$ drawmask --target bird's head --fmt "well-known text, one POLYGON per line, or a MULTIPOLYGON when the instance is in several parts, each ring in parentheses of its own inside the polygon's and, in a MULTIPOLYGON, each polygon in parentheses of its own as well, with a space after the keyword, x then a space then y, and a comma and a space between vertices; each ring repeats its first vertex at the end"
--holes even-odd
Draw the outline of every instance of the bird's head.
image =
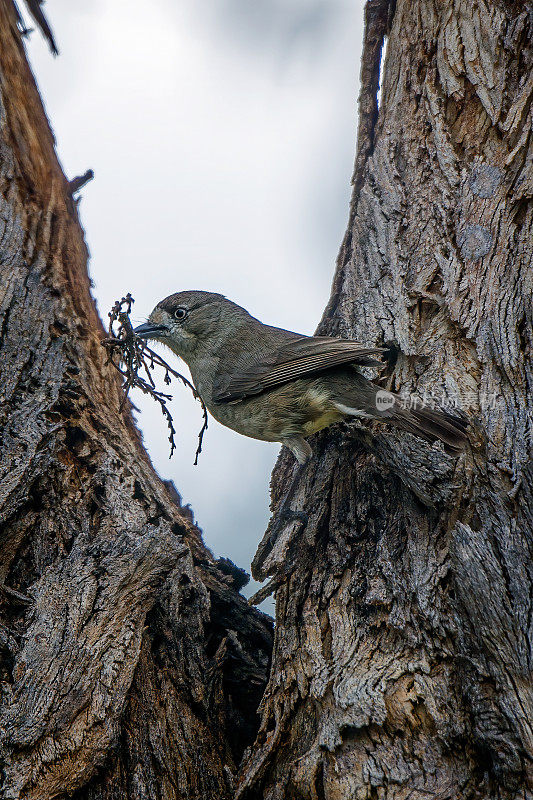
POLYGON ((158 303, 150 314, 147 322, 137 327, 134 332, 142 338, 155 340, 164 343, 187 362, 201 351, 218 351, 237 328, 241 326, 245 318, 250 319, 250 315, 242 308, 219 294, 201 291, 184 291, 169 296, 158 303))

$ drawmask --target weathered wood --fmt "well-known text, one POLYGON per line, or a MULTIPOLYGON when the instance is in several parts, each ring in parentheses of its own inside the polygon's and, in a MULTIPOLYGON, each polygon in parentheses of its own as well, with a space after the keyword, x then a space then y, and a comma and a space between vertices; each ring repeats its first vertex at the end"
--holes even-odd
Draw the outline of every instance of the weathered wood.
POLYGON ((255 576, 281 582, 276 595, 277 631, 271 676, 262 705, 262 727, 240 775, 238 798, 342 800, 382 799, 533 798, 532 612, 533 608, 532 328, 533 252, 532 178, 533 11, 531 4, 506 0, 399 0, 388 12, 390 26, 379 113, 375 119, 378 62, 388 13, 382 1, 368 2, 358 154, 349 226, 340 254, 331 299, 318 332, 348 336, 372 345, 390 344, 395 354, 381 380, 392 390, 457 398, 472 419, 472 450, 456 460, 401 433, 345 425, 315 437, 315 457, 303 473, 295 473, 292 456, 281 456, 273 480, 273 508, 277 508, 294 480, 291 508, 308 515, 279 523, 275 515, 254 563, 255 576))
POLYGON ((2 700, 0 711, 0 795, 7 800, 73 796, 79 798, 165 798, 230 798, 235 766, 257 729, 256 709, 266 680, 271 643, 271 621, 251 608, 237 592, 243 576, 213 558, 175 492, 158 479, 142 447, 128 409, 120 411, 122 389, 99 341, 105 335, 90 295, 86 249, 70 187, 58 164, 52 136, 26 60, 11 0, 0 0, 0 446, 0 572, 2 625, 0 629, 2 700))

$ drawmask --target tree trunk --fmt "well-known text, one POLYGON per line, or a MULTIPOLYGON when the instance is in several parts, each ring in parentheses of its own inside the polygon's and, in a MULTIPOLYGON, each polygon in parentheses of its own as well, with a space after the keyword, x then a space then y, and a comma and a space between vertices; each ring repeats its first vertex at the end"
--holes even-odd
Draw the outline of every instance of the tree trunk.
POLYGON ((86 267, 87 252, 71 192, 55 155, 53 138, 24 55, 12 0, 0 0, 0 367, 1 371, 0 590, 1 610, 0 641, 2 701, 0 712, 0 795, 7 800, 70 797, 80 800, 128 799, 231 798, 234 767, 257 731, 257 706, 265 684, 271 646, 271 623, 237 594, 244 575, 229 562, 215 562, 173 487, 159 481, 142 447, 128 409, 119 410, 123 390, 100 345, 104 332, 91 298, 86 267))
POLYGON ((367 2, 358 145, 351 212, 329 303, 319 331, 391 347, 391 356, 380 382, 391 390, 458 401, 471 419, 471 449, 456 460, 412 437, 376 426, 345 425, 314 437, 315 457, 303 473, 297 473, 288 453, 279 460, 273 482, 273 508, 277 508, 292 482, 292 509, 308 514, 289 522, 274 517, 254 562, 256 577, 271 576, 277 591, 277 630, 271 676, 263 702, 261 730, 241 774, 238 798, 329 800, 533 797, 532 621, 533 617, 533 521, 531 313, 533 236, 532 179, 533 9, 529 3, 505 0, 372 0, 367 2), (383 38, 388 37, 379 113, 377 95, 383 38))

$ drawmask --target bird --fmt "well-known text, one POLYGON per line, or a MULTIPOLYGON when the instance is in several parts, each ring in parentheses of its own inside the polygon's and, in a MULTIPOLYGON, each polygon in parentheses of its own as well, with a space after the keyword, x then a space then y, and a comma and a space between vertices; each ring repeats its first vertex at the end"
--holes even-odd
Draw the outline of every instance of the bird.
POLYGON ((365 345, 353 340, 327 336, 308 336, 262 323, 245 309, 221 294, 197 290, 173 293, 156 304, 147 321, 134 329, 136 335, 145 340, 154 340, 167 346, 188 365, 195 388, 213 417, 223 425, 245 436, 286 445, 302 466, 310 459, 313 452, 307 437, 340 421, 355 418, 386 422, 429 442, 441 441, 449 455, 458 455, 465 447, 468 440, 466 418, 425 406, 406 407, 399 396, 384 390, 363 375, 359 367, 379 367, 386 348, 365 345))

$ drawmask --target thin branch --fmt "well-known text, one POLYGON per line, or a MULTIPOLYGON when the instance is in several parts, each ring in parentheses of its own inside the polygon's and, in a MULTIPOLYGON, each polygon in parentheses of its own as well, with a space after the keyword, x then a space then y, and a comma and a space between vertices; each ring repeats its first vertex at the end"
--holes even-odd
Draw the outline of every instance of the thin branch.
POLYGON ((71 195, 77 192, 87 183, 94 178, 94 173, 92 169, 88 169, 84 174, 76 177, 69 181, 69 190, 71 195))
MULTIPOLYGON (((58 55, 59 52, 51 29, 49 24, 41 7, 42 0, 25 0, 28 10, 39 29, 47 41, 53 55, 58 55)), ((22 26, 21 35, 28 35, 31 31, 23 24, 21 16, 17 8, 17 13, 22 26)))
POLYGON ((177 378, 190 389, 193 395, 201 404, 203 415, 203 423, 199 434, 194 466, 198 464, 198 458, 202 450, 203 436, 208 427, 208 414, 205 404, 193 385, 185 376, 175 370, 160 356, 147 345, 145 340, 136 335, 131 324, 130 315, 134 300, 129 292, 125 297, 115 303, 109 315, 109 337, 102 342, 108 353, 108 360, 123 377, 125 394, 120 407, 122 411, 131 387, 136 387, 151 397, 158 403, 169 427, 170 458, 176 448, 175 439, 176 431, 171 413, 167 406, 167 402, 172 399, 172 395, 157 390, 152 374, 155 367, 163 367, 165 371, 163 380, 167 386, 171 383, 171 376, 177 378), (143 370, 146 377, 141 376, 143 370), (114 326, 118 323, 116 331, 114 326))
POLYGON ((258 605, 273 594, 278 589, 282 582, 282 578, 275 576, 263 586, 252 596, 248 600, 248 606, 254 606, 258 605))
POLYGON ((331 320, 337 307, 344 282, 344 271, 351 258, 353 250, 352 229, 368 160, 374 149, 376 129, 379 112, 378 94, 380 82, 382 52, 387 32, 390 27, 394 13, 396 0, 367 0, 365 7, 365 28, 361 61, 359 105, 359 119, 355 162, 352 180, 352 192, 347 230, 339 252, 330 298, 317 332, 330 335, 335 332, 331 327, 331 320))
POLYGON ((354 187, 353 196, 357 200, 364 175, 365 166, 374 146, 375 128, 378 117, 378 94, 381 72, 380 67, 383 47, 389 21, 389 14, 391 6, 391 0, 368 0, 365 7, 365 28, 361 66, 360 92, 358 101, 359 107, 359 120, 356 153, 356 158, 352 182, 354 187))

